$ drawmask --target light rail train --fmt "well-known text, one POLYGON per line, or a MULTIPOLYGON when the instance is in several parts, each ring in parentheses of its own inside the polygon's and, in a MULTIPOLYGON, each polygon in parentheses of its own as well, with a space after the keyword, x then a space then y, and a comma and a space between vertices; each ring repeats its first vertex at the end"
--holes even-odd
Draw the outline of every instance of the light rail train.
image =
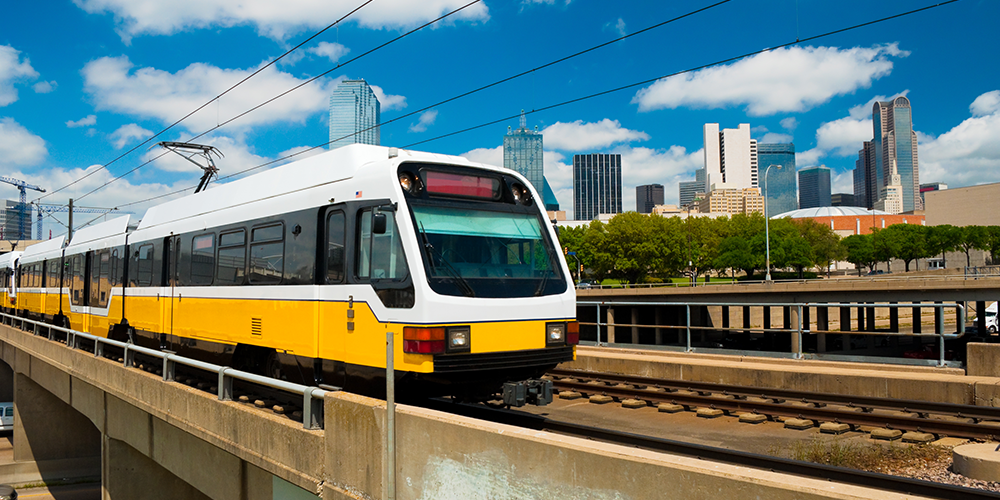
POLYGON ((379 394, 384 385, 386 332, 394 332, 394 367, 401 393, 483 398, 498 393, 507 382, 531 380, 561 362, 574 359, 578 335, 574 289, 555 234, 530 183, 515 172, 458 157, 352 144, 150 208, 138 223, 126 215, 76 232, 68 242, 61 236, 0 257, 3 309, 18 315, 266 375, 313 384, 328 384, 359 392, 379 394))

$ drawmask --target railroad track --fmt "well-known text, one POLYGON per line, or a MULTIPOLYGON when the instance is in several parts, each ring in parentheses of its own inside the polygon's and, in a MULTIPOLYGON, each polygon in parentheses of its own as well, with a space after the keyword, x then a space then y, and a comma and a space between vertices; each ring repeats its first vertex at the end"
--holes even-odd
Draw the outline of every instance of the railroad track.
POLYGON ((1000 436, 1000 408, 894 399, 824 394, 778 389, 766 389, 699 382, 692 382, 570 370, 554 370, 549 372, 556 390, 577 392, 584 396, 607 395, 617 400, 634 399, 653 406, 664 403, 681 405, 689 409, 702 408, 718 409, 729 414, 761 414, 773 419, 780 417, 812 420, 816 425, 828 422, 847 424, 856 431, 858 427, 884 428, 933 434, 938 437, 946 436, 989 440, 1000 436))
POLYGON ((782 458, 690 443, 583 425, 501 408, 493 408, 483 405, 456 403, 446 400, 427 400, 425 407, 453 414, 540 431, 544 431, 626 446, 720 462, 746 467, 883 490, 889 492, 918 495, 924 497, 961 500, 1000 499, 1000 493, 939 483, 782 458))

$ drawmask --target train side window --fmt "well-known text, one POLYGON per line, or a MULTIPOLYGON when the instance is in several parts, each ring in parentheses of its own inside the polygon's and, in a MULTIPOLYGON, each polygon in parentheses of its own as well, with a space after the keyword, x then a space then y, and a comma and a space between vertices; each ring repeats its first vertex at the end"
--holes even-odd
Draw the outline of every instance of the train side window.
POLYGON ((402 280, 408 276, 408 269, 402 249, 401 241, 394 220, 394 214, 382 212, 386 214, 386 231, 381 234, 372 234, 372 210, 369 208, 359 212, 360 219, 358 227, 356 271, 359 278, 377 280, 402 280))
POLYGON ((85 305, 84 288, 84 267, 83 254, 75 255, 70 258, 71 288, 71 300, 73 305, 85 305))
POLYGON ((104 250, 99 253, 99 269, 98 290, 95 294, 97 297, 96 305, 100 307, 107 307, 111 290, 110 273, 111 275, 111 256, 109 250, 104 250))
POLYGON ((140 245, 138 250, 137 273, 137 286, 144 287, 152 286, 153 282, 154 254, 154 246, 151 244, 140 245))
POLYGON ((243 228, 238 230, 220 234, 219 247, 217 266, 216 283, 220 285, 243 285, 245 281, 246 257, 246 232, 243 228))
POLYGON ((208 285, 212 284, 215 266, 215 234, 206 234, 195 236, 192 241, 191 276, 191 285, 208 285))
POLYGON ((251 232, 249 280, 251 284, 275 284, 280 283, 283 275, 284 227, 283 222, 271 225, 253 228, 251 232))
POLYGON ((99 251, 89 252, 89 264, 90 262, 89 279, 90 283, 88 305, 93 306, 98 306, 100 305, 101 255, 104 253, 99 251))
POLYGON ((337 211, 329 214, 327 218, 327 248, 326 252, 327 266, 327 283, 341 283, 344 279, 344 252, 345 230, 345 216, 343 212, 337 211))
POLYGON ((61 259, 57 259, 48 262, 46 268, 46 275, 47 287, 52 288, 57 288, 60 286, 59 279, 59 272, 61 265, 61 259))

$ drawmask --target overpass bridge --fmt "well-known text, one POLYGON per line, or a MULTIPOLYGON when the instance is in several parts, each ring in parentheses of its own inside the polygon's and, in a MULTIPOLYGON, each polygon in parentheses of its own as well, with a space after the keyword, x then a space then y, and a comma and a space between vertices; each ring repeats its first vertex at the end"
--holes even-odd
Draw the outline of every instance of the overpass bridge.
POLYGON ((739 491, 739 495, 773 499, 810 498, 904 498, 884 491, 650 451, 482 421, 418 407, 399 405, 395 413, 396 440, 387 440, 387 405, 382 401, 330 390, 323 395, 321 429, 236 401, 221 400, 217 395, 164 378, 85 349, 74 339, 63 342, 50 340, 51 330, 4 315, 6 323, 26 323, 34 333, 0 324, 0 360, 10 368, 15 400, 14 463, 0 466, 0 472, 6 481, 63 479, 72 470, 100 474, 103 499, 193 499, 197 500, 344 499, 584 498, 605 499, 670 497, 691 500, 715 498, 718 490, 739 491), (391 476, 384 463, 391 452, 396 461, 391 476))

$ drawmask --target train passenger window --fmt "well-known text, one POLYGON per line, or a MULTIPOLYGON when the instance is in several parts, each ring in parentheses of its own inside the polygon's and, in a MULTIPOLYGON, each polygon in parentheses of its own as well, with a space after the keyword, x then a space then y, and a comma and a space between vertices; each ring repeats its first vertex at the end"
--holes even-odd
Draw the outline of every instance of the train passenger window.
POLYGON ((123 248, 114 248, 111 253, 111 269, 110 282, 112 286, 120 285, 124 283, 123 279, 124 277, 124 267, 123 248))
POLYGON ((251 230, 250 263, 249 280, 251 284, 276 284, 281 282, 283 271, 284 227, 282 223, 255 228, 251 230))
POLYGON ((47 287, 52 288, 57 288, 60 286, 59 279, 59 273, 61 266, 61 259, 47 261, 46 270, 46 275, 47 287))
POLYGON ((73 305, 85 305, 84 288, 84 255, 73 255, 69 261, 70 265, 68 270, 71 272, 71 301, 73 305))
POLYGON ((98 300, 91 304, 100 307, 107 307, 110 296, 111 288, 110 279, 111 265, 110 250, 104 250, 99 253, 99 257, 94 256, 100 260, 98 264, 99 270, 99 276, 97 281, 98 289, 94 294, 98 300))
POLYGON ((215 266, 215 234, 206 234, 205 235, 195 236, 192 241, 191 280, 191 285, 208 285, 212 284, 215 266))
POLYGON ((394 222, 394 214, 387 212, 386 231, 382 234, 371 234, 372 209, 365 209, 359 213, 360 219, 358 227, 357 274, 359 278, 398 280, 406 278, 408 274, 408 269, 402 249, 400 238, 394 222))
POLYGON ((243 228, 239 230, 220 234, 216 276, 216 283, 220 285, 241 285, 245 283, 246 245, 246 232, 243 228))
POLYGON ((327 283, 341 283, 344 279, 344 251, 345 229, 345 216, 343 212, 337 211, 329 214, 327 220, 327 248, 326 252, 327 266, 327 283))
POLYGON ((97 251, 89 253, 89 266, 90 270, 89 275, 89 281, 90 281, 88 305, 93 306, 98 306, 100 302, 101 258, 102 252, 97 251))
POLYGON ((137 285, 143 287, 152 286, 153 281, 154 255, 154 247, 152 244, 140 245, 138 250, 137 271, 137 285))

